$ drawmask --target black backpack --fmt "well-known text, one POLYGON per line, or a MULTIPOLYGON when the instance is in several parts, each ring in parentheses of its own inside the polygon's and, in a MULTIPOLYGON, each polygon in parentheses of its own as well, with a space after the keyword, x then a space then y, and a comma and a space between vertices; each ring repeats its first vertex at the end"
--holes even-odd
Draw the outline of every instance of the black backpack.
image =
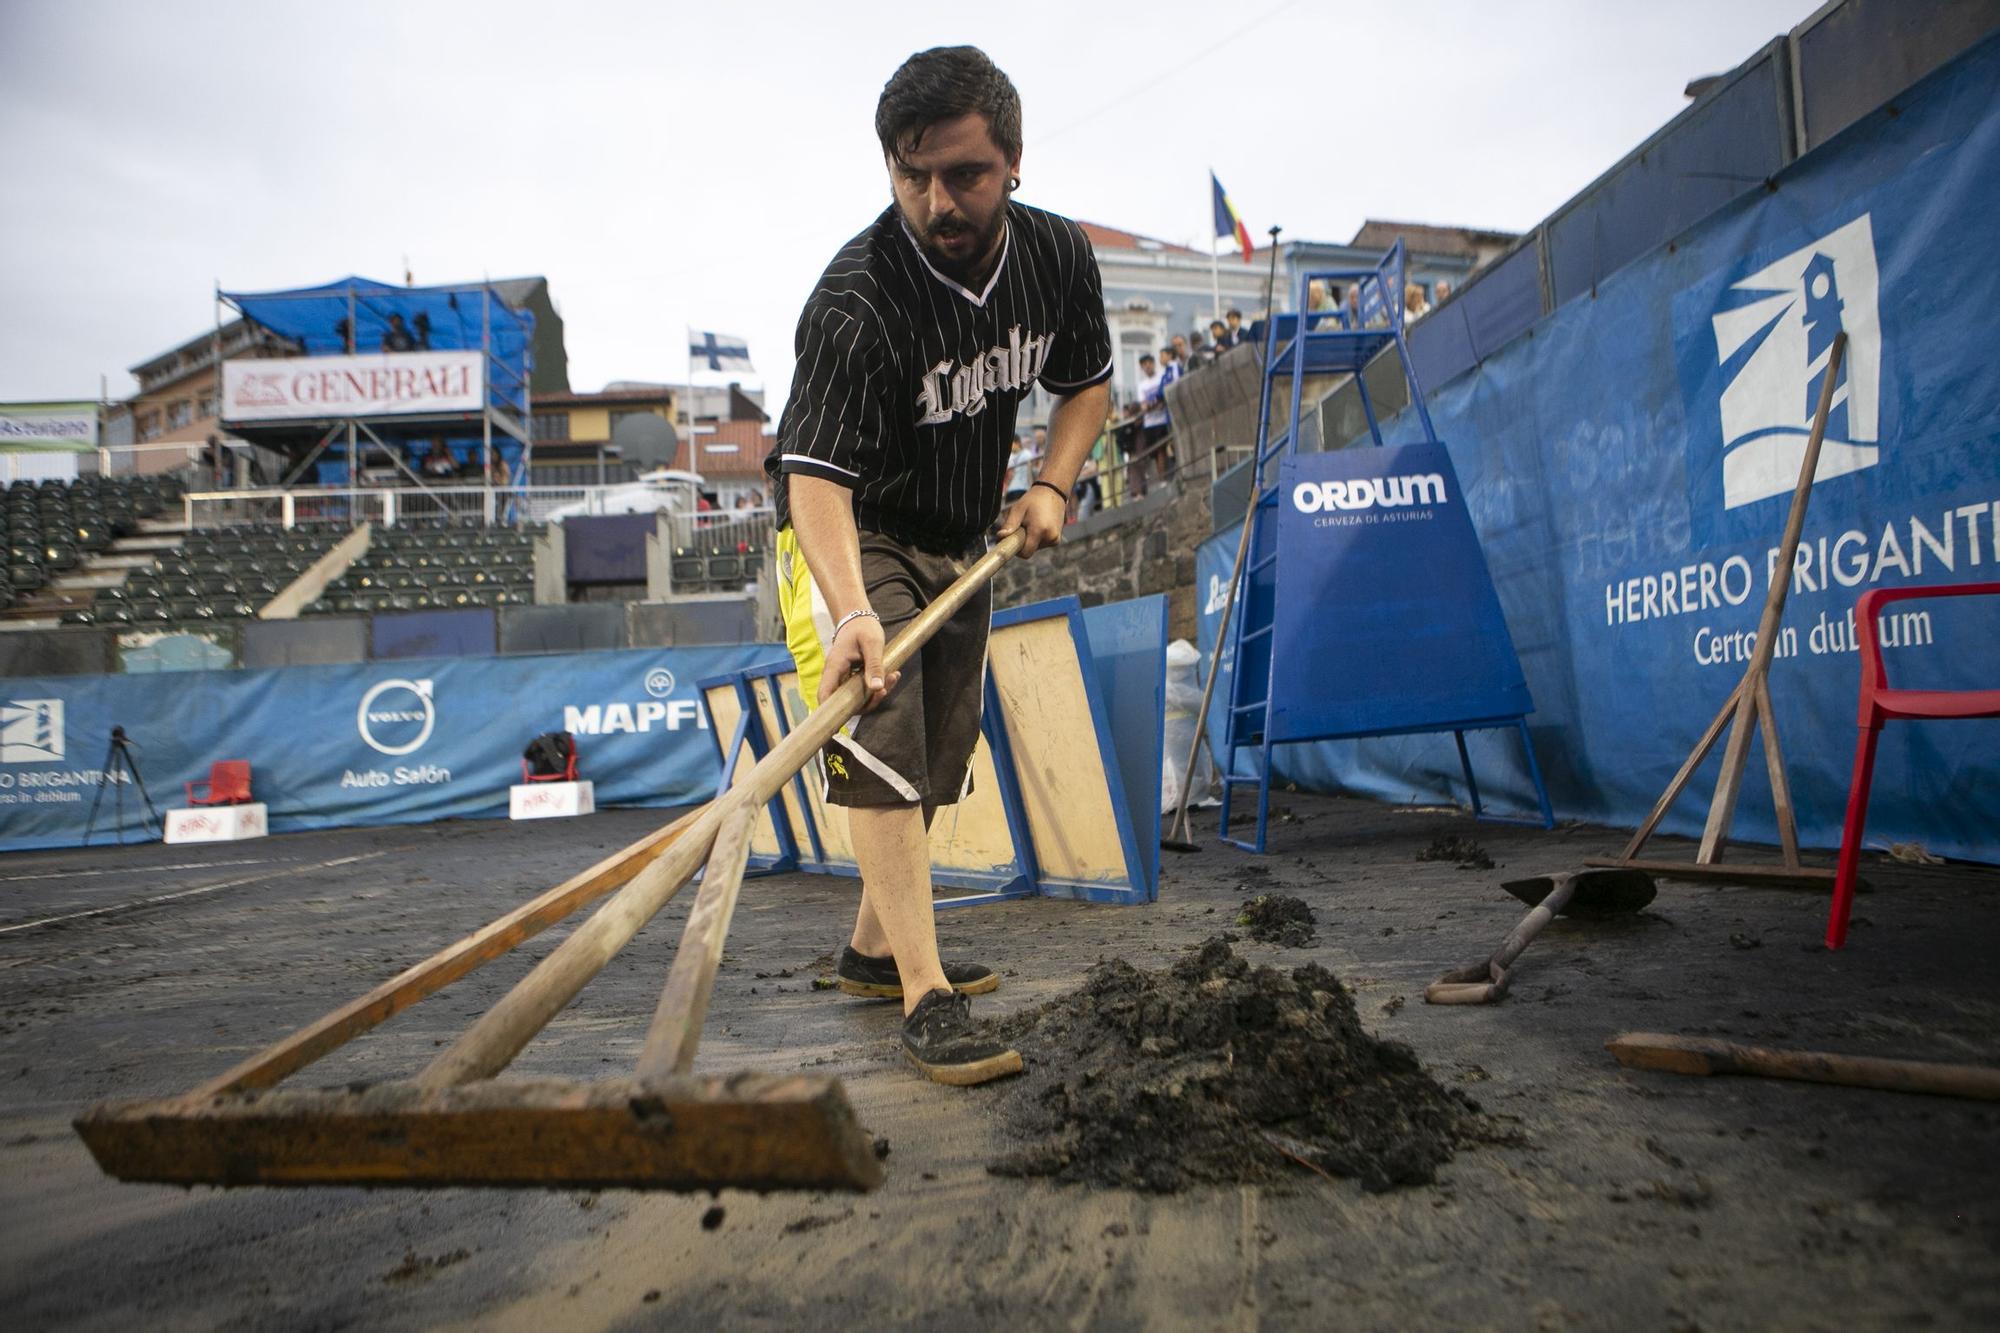
POLYGON ((565 774, 575 753, 574 735, 565 731, 556 731, 535 736, 524 749, 523 755, 533 775, 539 777, 559 777, 565 774))

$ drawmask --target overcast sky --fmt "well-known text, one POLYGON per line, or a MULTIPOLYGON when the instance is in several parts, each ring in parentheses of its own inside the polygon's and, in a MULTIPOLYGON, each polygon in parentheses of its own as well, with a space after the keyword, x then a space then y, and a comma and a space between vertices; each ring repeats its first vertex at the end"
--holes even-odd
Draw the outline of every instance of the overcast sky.
POLYGON ((543 273, 565 320, 572 387, 683 377, 687 326, 744 335, 774 397, 789 383, 792 322, 818 271, 889 198, 871 115, 881 85, 909 52, 943 43, 979 44, 1010 74, 1025 100, 1024 202, 1173 241, 1205 243, 1211 165, 1256 235, 1276 221, 1290 238, 1346 240, 1366 217, 1521 229, 1532 225, 1678 111, 1689 77, 1729 69, 1810 13, 1818 0, 1512 0, 1058 3, 550 3, 0 0, 0 400, 82 397, 133 392, 127 368, 211 326, 211 285, 246 290, 317 284, 351 273, 399 282, 406 258, 419 284, 543 273))

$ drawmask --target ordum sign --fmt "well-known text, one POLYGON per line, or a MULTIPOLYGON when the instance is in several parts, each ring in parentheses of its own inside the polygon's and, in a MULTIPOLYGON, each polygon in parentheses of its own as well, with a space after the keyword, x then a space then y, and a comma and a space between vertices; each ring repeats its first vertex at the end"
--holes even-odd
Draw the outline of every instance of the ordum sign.
POLYGON ((225 362, 223 420, 231 422, 387 415, 480 410, 483 388, 482 355, 479 351, 442 351, 276 359, 253 359, 225 362))

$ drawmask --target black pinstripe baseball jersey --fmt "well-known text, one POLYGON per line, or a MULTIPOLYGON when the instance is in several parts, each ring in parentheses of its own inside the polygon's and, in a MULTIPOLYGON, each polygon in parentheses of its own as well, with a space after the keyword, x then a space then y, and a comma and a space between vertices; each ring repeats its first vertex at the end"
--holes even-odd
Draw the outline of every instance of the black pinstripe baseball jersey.
POLYGON ((857 525, 932 552, 958 554, 988 529, 998 515, 1018 403, 1036 383, 1059 396, 1102 382, 1111 375, 1111 346, 1096 259, 1082 229, 1068 219, 1010 201, 1002 253, 983 291, 971 291, 932 267, 893 206, 838 252, 806 305, 795 335, 796 367, 775 450, 767 461, 780 527, 789 521, 786 478, 793 474, 823 478, 851 489, 857 525))

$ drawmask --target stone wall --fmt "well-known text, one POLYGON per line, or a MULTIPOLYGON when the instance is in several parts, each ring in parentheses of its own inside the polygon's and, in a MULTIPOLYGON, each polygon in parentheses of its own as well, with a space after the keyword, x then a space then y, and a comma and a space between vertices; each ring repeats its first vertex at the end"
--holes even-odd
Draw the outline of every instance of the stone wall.
POLYGON ((1196 622, 1194 550, 1211 535, 1208 477, 1205 471, 1194 474, 1186 485, 1170 484, 1156 488, 1144 498, 1069 526, 1062 543, 1025 561, 1012 561, 995 579, 996 608, 1015 606, 1065 595, 1076 595, 1085 607, 1159 593, 1169 595, 1169 637, 1194 639, 1196 622))

